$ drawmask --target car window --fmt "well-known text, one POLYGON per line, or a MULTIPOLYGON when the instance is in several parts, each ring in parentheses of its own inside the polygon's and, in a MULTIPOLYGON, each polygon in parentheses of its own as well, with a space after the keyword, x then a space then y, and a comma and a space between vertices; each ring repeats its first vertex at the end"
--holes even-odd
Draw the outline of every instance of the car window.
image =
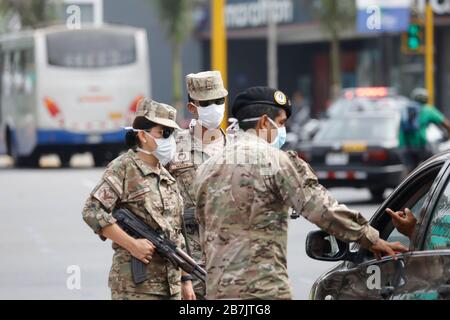
POLYGON ((428 227, 425 239, 424 250, 435 250, 450 249, 450 180, 449 180, 445 189, 440 196, 437 204, 435 208, 432 213, 432 219, 428 227))
POLYGON ((397 122, 395 117, 379 117, 363 118, 359 117, 351 118, 339 118, 330 120, 320 129, 313 141, 334 141, 357 140, 379 141, 394 140, 397 138, 398 131, 397 122))
MULTIPOLYGON (((425 201, 429 193, 432 183, 432 181, 422 188, 414 195, 410 199, 409 203, 405 203, 404 208, 409 208, 417 219, 419 218, 421 208, 422 208, 425 201)), ((401 242, 404 246, 409 247, 410 245, 410 239, 406 236, 400 233, 397 229, 393 228, 393 226, 389 226, 392 230, 387 239, 387 241, 392 242, 401 242)))
MULTIPOLYGON (((400 189, 395 190, 384 204, 378 211, 371 221, 371 225, 378 230, 382 239, 394 242, 400 242, 409 248, 410 244, 410 239, 398 232, 393 225, 390 217, 385 211, 386 207, 396 211, 403 210, 407 208, 411 209, 416 218, 420 221, 420 216, 425 213, 422 209, 428 200, 428 197, 436 178, 441 170, 444 163, 439 163, 432 167, 427 169, 427 171, 417 172, 416 177, 412 179, 400 189)), ((365 261, 374 259, 373 254, 369 251, 361 248, 355 261, 357 264, 365 261)))

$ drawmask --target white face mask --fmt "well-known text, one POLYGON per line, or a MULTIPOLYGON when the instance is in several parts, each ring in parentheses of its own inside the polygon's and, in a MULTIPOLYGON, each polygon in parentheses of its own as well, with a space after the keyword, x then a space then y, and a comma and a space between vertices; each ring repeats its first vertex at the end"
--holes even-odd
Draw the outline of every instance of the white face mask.
POLYGON ((219 105, 214 104, 207 107, 200 107, 196 106, 198 111, 199 118, 199 122, 200 120, 202 126, 210 130, 217 129, 220 125, 223 120, 225 111, 225 104, 219 105))
POLYGON ((145 150, 141 148, 137 148, 137 150, 146 154, 150 155, 154 155, 160 162, 163 166, 167 165, 171 161, 172 161, 175 155, 176 151, 176 142, 174 137, 172 134, 169 138, 163 139, 165 138, 155 138, 148 133, 144 131, 148 136, 155 140, 157 145, 157 149, 152 152, 145 150))

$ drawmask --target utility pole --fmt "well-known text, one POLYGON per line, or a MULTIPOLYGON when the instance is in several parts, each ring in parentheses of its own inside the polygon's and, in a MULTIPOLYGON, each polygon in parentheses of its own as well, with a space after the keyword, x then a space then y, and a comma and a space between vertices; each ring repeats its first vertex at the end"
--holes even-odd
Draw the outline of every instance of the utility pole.
MULTIPOLYGON (((226 0, 211 0, 211 13, 212 21, 211 44, 212 70, 216 70, 220 71, 223 79, 224 85, 227 89, 228 78, 227 73, 227 38, 226 34, 225 11, 226 0)), ((228 108, 225 108, 225 114, 224 119, 221 125, 222 129, 226 130, 228 121, 228 108)))
POLYGON ((266 0, 265 3, 267 15, 267 35, 268 39, 267 44, 267 53, 268 59, 267 63, 268 71, 268 86, 274 88, 278 88, 278 37, 276 15, 276 1, 270 0, 266 0))
POLYGON ((426 8, 426 22, 425 31, 426 35, 425 40, 425 61, 426 71, 425 78, 426 88, 429 94, 429 102, 427 102, 431 105, 435 105, 435 93, 434 72, 435 64, 434 57, 435 59, 434 44, 434 15, 432 7, 430 3, 427 3, 426 8))

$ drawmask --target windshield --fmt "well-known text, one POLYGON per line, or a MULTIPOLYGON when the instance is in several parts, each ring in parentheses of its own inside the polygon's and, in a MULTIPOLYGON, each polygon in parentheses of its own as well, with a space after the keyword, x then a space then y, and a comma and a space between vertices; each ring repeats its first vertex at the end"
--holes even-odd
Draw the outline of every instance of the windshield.
POLYGON ((314 141, 338 141, 353 140, 376 141, 382 142, 388 140, 395 140, 398 136, 398 119, 395 117, 361 117, 357 118, 343 118, 328 120, 315 137, 314 141))
POLYGON ((127 34, 104 30, 76 30, 78 31, 61 32, 47 35, 48 59, 48 63, 53 66, 72 68, 102 68, 126 65, 136 62, 136 47, 134 35, 129 33, 127 34))

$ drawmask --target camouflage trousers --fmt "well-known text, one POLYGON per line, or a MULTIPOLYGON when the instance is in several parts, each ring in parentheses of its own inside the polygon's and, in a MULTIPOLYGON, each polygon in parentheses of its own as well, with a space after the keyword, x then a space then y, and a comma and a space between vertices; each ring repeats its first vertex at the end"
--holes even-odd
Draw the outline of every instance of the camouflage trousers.
MULTIPOLYGON (((185 212, 184 216, 186 228, 186 240, 189 246, 191 253, 193 259, 200 265, 204 268, 203 261, 202 263, 203 257, 203 253, 200 244, 199 228, 197 223, 194 221, 193 217, 191 217, 185 212)), ((205 283, 201 282, 201 281, 194 277, 192 282, 194 291, 196 295, 197 300, 205 300, 206 294, 206 287, 205 283)))
POLYGON ((128 292, 113 290, 111 290, 111 294, 112 300, 181 300, 181 293, 171 296, 159 295, 147 294, 128 292))
MULTIPOLYGON (((197 300, 206 300, 206 284, 194 277, 193 281, 193 287, 196 297, 197 300)), ((203 268, 205 267, 203 266, 202 266, 203 268)))

